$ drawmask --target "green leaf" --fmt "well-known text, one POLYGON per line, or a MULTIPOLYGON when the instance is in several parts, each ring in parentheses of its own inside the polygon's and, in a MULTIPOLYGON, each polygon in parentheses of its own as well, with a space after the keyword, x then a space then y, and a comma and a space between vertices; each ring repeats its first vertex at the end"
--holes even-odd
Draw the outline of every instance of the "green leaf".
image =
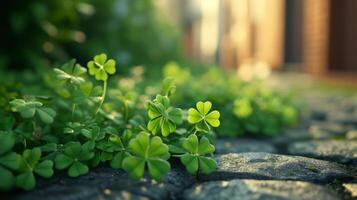
POLYGON ((168 152, 168 146, 163 143, 160 137, 156 136, 150 139, 150 135, 144 132, 140 133, 133 139, 129 143, 129 148, 130 152, 134 154, 134 156, 128 156, 123 160, 122 165, 123 169, 129 173, 129 175, 135 179, 139 179, 143 176, 145 168, 145 164, 147 163, 151 177, 158 180, 169 170, 170 166, 166 160, 171 156, 168 152))
POLYGON ((104 68, 106 72, 110 74, 114 74, 116 70, 115 68, 115 64, 116 64, 114 60, 113 59, 109 59, 104 65, 104 68))
POLYGON ((110 163, 112 168, 117 169, 122 168, 122 164, 124 159, 128 156, 130 155, 127 152, 123 151, 120 152, 116 153, 111 161, 111 163, 110 163))
POLYGON ((42 152, 52 152, 57 151, 57 144, 55 143, 48 143, 40 147, 42 152))
POLYGON ((23 189, 27 191, 34 189, 35 185, 35 178, 32 172, 26 172, 21 174, 16 177, 16 186, 23 189))
POLYGON ((34 117, 36 110, 37 109, 33 108, 24 107, 20 109, 19 110, 21 117, 26 118, 30 118, 34 117))
POLYGON ((8 133, 0 133, 0 155, 1 155, 11 150, 14 145, 15 141, 15 140, 12 134, 8 133))
POLYGON ((174 83, 174 81, 175 83, 174 78, 170 77, 168 77, 164 79, 163 82, 163 89, 165 93, 167 96, 171 96, 174 92, 175 94, 176 88, 176 87, 174 83))
POLYGON ((165 175, 170 169, 170 163, 165 160, 159 159, 149 159, 148 162, 148 169, 150 176, 156 180, 161 180, 164 174, 165 175))
POLYGON ((165 157, 168 151, 168 146, 163 143, 160 137, 156 136, 152 138, 150 143, 150 147, 148 152, 148 156, 153 157, 165 157))
POLYGON ((53 162, 49 160, 46 160, 40 163, 34 168, 34 172, 43 177, 48 178, 52 176, 53 174, 53 162))
POLYGON ((158 131, 159 133, 160 127, 161 117, 159 117, 155 119, 149 121, 147 126, 148 130, 149 130, 155 135, 158 131))
POLYGON ((207 157, 200 156, 199 158, 199 162, 200 168, 201 169, 203 173, 208 174, 209 174, 214 171, 217 167, 217 164, 215 160, 211 158, 207 157))
POLYGON ((56 113, 53 109, 49 108, 41 108, 37 109, 38 114, 40 118, 44 123, 49 124, 53 123, 55 115, 56 115, 56 113))
POLYGON ((64 153, 71 156, 72 157, 77 157, 80 153, 82 151, 82 147, 80 143, 78 142, 70 142, 65 145, 64 153))
POLYGON ((205 120, 212 126, 215 127, 219 127, 220 123, 219 119, 220 115, 221 114, 217 111, 213 111, 209 113, 209 114, 205 116, 205 120))
POLYGON ((56 156, 55 160, 56 168, 60 170, 64 169, 71 165, 74 161, 74 159, 68 156, 63 154, 60 154, 56 156))
POLYGON ((32 149, 26 149, 23 153, 22 158, 22 162, 20 162, 20 169, 21 171, 25 171, 31 168, 31 169, 35 167, 38 161, 40 160, 41 156, 41 149, 39 148, 34 148, 32 149))
POLYGON ((168 113, 169 119, 173 121, 173 122, 177 124, 181 124, 183 120, 182 117, 182 110, 178 108, 175 108, 168 111, 168 113))
POLYGON ((71 166, 68 171, 68 175, 71 177, 77 177, 88 173, 89 169, 88 166, 78 161, 75 161, 71 166))
POLYGON ((215 151, 215 147, 211 144, 210 144, 209 140, 205 137, 203 137, 200 139, 199 148, 198 146, 198 151, 199 155, 204 155, 213 153, 215 151))
POLYGON ((130 177, 137 180, 144 176, 144 172, 145 164, 145 160, 141 158, 133 156, 127 156, 123 161, 122 165, 123 169, 129 173, 130 177))
POLYGON ((106 81, 108 77, 108 76, 104 69, 99 69, 95 76, 96 79, 99 80, 106 81))
POLYGON ((187 118, 189 123, 194 124, 202 120, 203 119, 201 115, 196 109, 192 108, 191 107, 188 111, 188 118, 187 118))
POLYGON ((198 110, 200 114, 205 115, 209 112, 212 106, 212 103, 208 101, 204 102, 199 101, 199 102, 196 103, 197 110, 198 110))
POLYGON ((99 64, 101 65, 105 65, 104 64, 107 59, 107 55, 103 53, 98 55, 97 54, 94 58, 94 61, 99 64))
POLYGON ((76 64, 73 70, 73 74, 77 76, 79 76, 85 74, 87 71, 87 69, 78 64, 76 64))
POLYGON ((91 75, 95 75, 98 71, 99 70, 95 65, 93 61, 89 61, 87 65, 87 66, 89 70, 89 74, 91 75))
POLYGON ((149 148, 149 141, 150 139, 148 134, 144 133, 141 133, 137 135, 135 139, 131 140, 129 144, 129 147, 132 153, 139 156, 144 157, 146 156, 147 149, 149 148))
POLYGON ((167 137, 170 133, 175 131, 176 127, 175 123, 174 123, 171 121, 166 119, 162 119, 161 128, 161 132, 164 137, 167 137))
POLYGON ((220 113, 216 110, 209 113, 210 110, 212 106, 211 102, 207 101, 203 103, 204 102, 199 101, 196 105, 197 110, 191 107, 188 111, 188 119, 187 117, 188 122, 192 124, 196 124, 196 126, 195 126, 198 131, 209 132, 210 128, 209 124, 213 127, 217 127, 220 125, 219 116, 220 118, 220 113))
POLYGON ((194 156, 189 154, 185 154, 180 157, 181 162, 183 163, 186 168, 187 171, 192 174, 196 174, 198 170, 198 160, 197 156, 194 156))
POLYGON ((196 135, 195 134, 191 134, 188 138, 184 139, 182 143, 182 147, 187 151, 193 154, 196 154, 198 151, 198 139, 196 135))
POLYGON ((1 179, 0 184, 0 191, 6 191, 11 189, 15 182, 15 178, 11 171, 0 166, 0 175, 1 179))
POLYGON ((13 152, 10 152, 1 156, 0 157, 0 164, 3 166, 13 170, 17 170, 19 167, 20 160, 20 156, 17 154, 13 152))
POLYGON ((102 53, 103 54, 97 55, 94 58, 94 63, 93 61, 89 61, 87 65, 87 66, 89 69, 89 74, 93 76, 98 80, 106 81, 108 78, 108 74, 114 74, 116 70, 115 65, 116 64, 114 60, 113 59, 109 59, 107 62, 107 58, 106 54, 102 53))

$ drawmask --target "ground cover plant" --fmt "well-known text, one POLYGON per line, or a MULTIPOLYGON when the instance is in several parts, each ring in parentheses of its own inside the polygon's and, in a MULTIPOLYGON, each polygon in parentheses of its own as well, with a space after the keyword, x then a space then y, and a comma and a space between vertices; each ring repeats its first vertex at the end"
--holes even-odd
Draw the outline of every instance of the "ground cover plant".
POLYGON ((161 180, 171 167, 170 160, 177 159, 186 167, 187 171, 194 175, 200 172, 210 174, 216 167, 216 162, 212 157, 215 150, 213 129, 220 126, 220 112, 212 109, 214 105, 209 101, 203 101, 191 102, 188 110, 176 107, 172 104, 171 100, 177 90, 172 78, 167 78, 163 82, 161 91, 141 93, 131 87, 142 80, 140 76, 141 72, 140 68, 134 68, 132 77, 128 79, 118 79, 117 85, 110 81, 111 76, 119 69, 115 60, 108 58, 106 54, 98 54, 85 67, 72 60, 50 72, 45 71, 42 75, 43 85, 32 87, 19 87, 11 81, 1 86, 1 108, 0 113, 2 117, 0 129, 0 191, 7 191, 16 187, 25 190, 32 190, 36 186, 36 177, 50 178, 59 170, 65 170, 69 177, 76 177, 86 174, 91 168, 107 162, 112 168, 125 170, 134 179, 140 179, 146 174, 153 179, 161 180))
POLYGON ((175 77, 174 81, 177 85, 178 91, 175 95, 172 100, 175 104, 183 107, 188 106, 187 102, 209 99, 220 111, 222 116, 221 125, 217 130, 218 136, 229 137, 244 135, 275 136, 282 132, 283 127, 292 126, 297 125, 299 110, 293 94, 273 89, 265 84, 264 80, 256 79, 249 81, 244 81, 237 76, 236 72, 228 72, 218 67, 193 65, 194 67, 184 67, 175 62, 170 62, 163 67, 163 77, 175 77))

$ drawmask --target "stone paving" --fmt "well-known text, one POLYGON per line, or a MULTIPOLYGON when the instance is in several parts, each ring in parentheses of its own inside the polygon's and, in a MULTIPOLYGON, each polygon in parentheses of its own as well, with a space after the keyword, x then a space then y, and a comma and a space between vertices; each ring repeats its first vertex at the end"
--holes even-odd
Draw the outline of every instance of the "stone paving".
POLYGON ((198 199, 211 200, 240 199, 246 200, 285 199, 312 199, 316 200, 357 199, 357 98, 353 97, 330 96, 322 94, 316 94, 305 97, 310 106, 308 113, 304 111, 301 126, 286 130, 277 138, 256 138, 218 139, 216 157, 218 164, 218 169, 210 175, 199 174, 195 177, 187 173, 182 166, 173 164, 174 167, 161 183, 146 178, 139 181, 132 181, 122 170, 114 170, 107 166, 103 166, 93 170, 87 175, 74 179, 67 177, 63 172, 50 180, 40 180, 35 191, 26 193, 18 191, 7 195, 4 199, 18 199, 49 200, 53 199, 68 200, 84 199, 88 200, 97 199, 119 200, 124 199, 178 199, 189 200, 198 199))

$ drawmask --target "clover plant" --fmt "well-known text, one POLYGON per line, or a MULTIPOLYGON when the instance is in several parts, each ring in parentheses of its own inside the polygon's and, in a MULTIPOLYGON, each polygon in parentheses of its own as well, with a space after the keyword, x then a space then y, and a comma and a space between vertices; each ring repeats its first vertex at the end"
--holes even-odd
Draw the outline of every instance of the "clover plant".
POLYGON ((0 109, 0 113, 8 116, 0 122, 0 191, 10 190, 15 187, 25 190, 32 190, 36 185, 37 176, 48 178, 54 175, 54 167, 58 170, 66 170, 69 177, 76 177, 87 174, 91 168, 107 162, 114 169, 124 169, 133 180, 148 177, 159 181, 163 179, 173 163, 180 164, 171 160, 178 159, 185 166, 188 172, 195 175, 200 171, 204 173, 211 173, 216 167, 216 163, 212 157, 214 152, 213 139, 213 128, 220 125, 220 115, 217 110, 211 111, 212 103, 208 101, 196 103, 196 108, 184 109, 176 107, 171 101, 177 89, 173 78, 168 78, 163 81, 163 92, 157 88, 151 92, 142 93, 125 84, 130 83, 134 85, 139 84, 141 78, 136 74, 133 78, 120 79, 118 87, 110 87, 114 83, 109 81, 109 76, 116 72, 116 62, 112 59, 107 59, 106 54, 99 54, 87 63, 87 68, 83 67, 73 59, 54 70, 44 78, 46 84, 38 93, 42 95, 28 95, 31 91, 23 95, 21 90, 17 91, 19 95, 14 96, 5 107, 0 109))
POLYGON ((25 190, 30 190, 34 188, 35 186, 35 180, 34 173, 35 173, 40 176, 46 178, 50 178, 53 174, 53 162, 50 160, 45 160, 41 162, 39 162, 41 158, 41 149, 37 147, 38 148, 30 149, 26 149, 23 153, 19 163, 19 170, 20 174, 16 177, 16 186, 17 186, 24 189, 25 190))
POLYGON ((15 139, 11 134, 4 132, 0 132, 0 176, 2 180, 0 182, 0 190, 8 190, 13 186, 15 182, 15 178, 14 171, 18 169, 19 157, 19 155, 12 151, 11 150, 15 143, 15 139))

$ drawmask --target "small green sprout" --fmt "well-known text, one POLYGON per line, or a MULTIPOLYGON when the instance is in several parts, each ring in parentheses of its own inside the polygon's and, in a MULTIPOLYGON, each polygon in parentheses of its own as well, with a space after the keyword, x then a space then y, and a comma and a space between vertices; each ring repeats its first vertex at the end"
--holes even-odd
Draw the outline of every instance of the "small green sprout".
POLYGON ((22 99, 15 99, 10 102, 10 104, 14 112, 19 112, 22 117, 25 118, 33 118, 37 112, 37 114, 43 123, 49 124, 53 123, 56 113, 53 109, 46 107, 44 107, 42 103, 38 101, 26 101, 22 99))
POLYGON ((146 133, 139 133, 135 138, 130 141, 129 146, 130 150, 133 155, 126 157, 123 161, 122 165, 124 170, 128 172, 130 176, 134 179, 139 179, 143 177, 145 169, 145 166, 147 166, 150 175, 153 179, 157 180, 161 180, 164 175, 170 170, 170 164, 167 160, 170 156, 168 150, 168 146, 162 142, 161 138, 157 136, 150 138, 150 135, 146 133))
POLYGON ((95 155, 92 151, 94 147, 92 142, 88 142, 82 145, 78 142, 70 142, 65 145, 65 147, 63 153, 58 154, 55 159, 56 168, 60 170, 64 169, 69 168, 67 172, 70 177, 77 177, 85 174, 88 173, 89 169, 87 165, 83 162, 90 160, 95 155))
POLYGON ((13 170, 17 170, 20 157, 19 155, 11 151, 11 150, 15 143, 15 139, 14 138, 11 134, 4 132, 0 132, 0 175, 1 179, 0 184, 0 191, 4 190, 8 190, 11 189, 15 182, 15 177, 13 173, 12 172, 13 170))
POLYGON ((182 122, 182 110, 178 108, 176 108, 170 107, 170 102, 167 96, 165 96, 157 95, 155 100, 153 102, 149 102, 148 109, 148 114, 150 121, 149 121, 147 126, 150 131, 154 134, 155 134, 161 130, 161 134, 165 137, 176 130, 176 124, 181 124, 182 122))
POLYGON ((188 122, 192 124, 196 124, 196 126, 195 126, 198 131, 209 132, 211 128, 210 127, 210 126, 214 127, 218 127, 220 125, 219 116, 220 118, 220 113, 216 110, 209 112, 211 110, 212 104, 212 103, 208 101, 204 102, 199 101, 198 103, 197 101, 196 108, 198 109, 190 108, 188 111, 188 122))
POLYGON ((208 174, 215 170, 217 166, 217 164, 215 160, 209 157, 207 157, 204 155, 211 154, 215 151, 215 147, 211 144, 207 138, 203 136, 199 142, 197 137, 195 134, 191 134, 188 138, 184 139, 182 143, 182 146, 187 152, 180 157, 181 162, 184 164, 188 172, 192 174, 196 174, 197 173, 199 169, 201 169, 203 173, 208 174))
POLYGON ((36 183, 34 173, 42 177, 47 178, 51 177, 53 174, 53 162, 49 160, 46 160, 39 163, 39 162, 41 158, 41 149, 39 148, 36 148, 32 149, 26 149, 23 153, 19 163, 19 170, 20 174, 16 178, 16 186, 28 191, 28 190, 32 190, 35 187, 36 183))

